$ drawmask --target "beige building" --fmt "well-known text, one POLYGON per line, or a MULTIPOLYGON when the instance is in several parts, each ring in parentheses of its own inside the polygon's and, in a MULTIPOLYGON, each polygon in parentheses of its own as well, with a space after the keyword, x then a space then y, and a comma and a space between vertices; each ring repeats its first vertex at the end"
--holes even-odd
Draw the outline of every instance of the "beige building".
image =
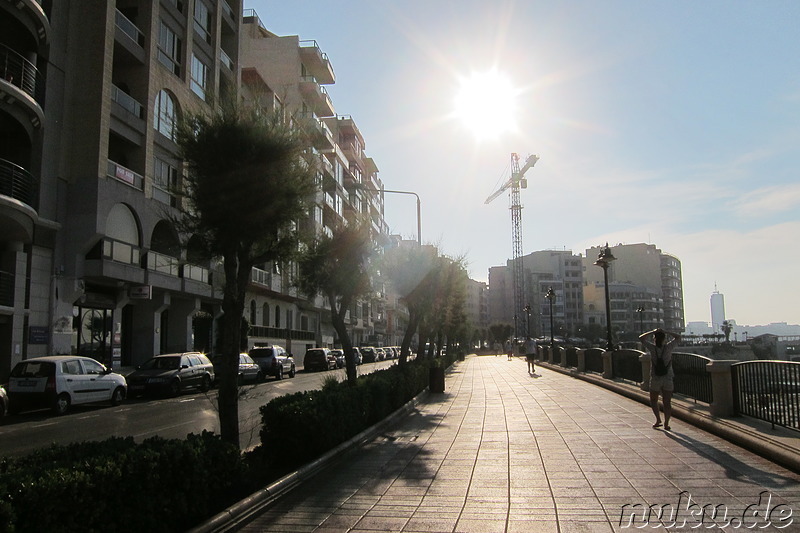
MULTIPOLYGON (((610 263, 608 270, 612 330, 631 340, 642 332, 658 327, 682 333, 685 328, 684 319, 681 265, 679 260, 672 255, 664 253, 653 244, 637 244, 610 246, 611 252, 616 259, 610 263)), ((602 247, 587 248, 584 260, 584 295, 587 323, 606 326, 604 281, 602 268, 594 265, 602 247)))

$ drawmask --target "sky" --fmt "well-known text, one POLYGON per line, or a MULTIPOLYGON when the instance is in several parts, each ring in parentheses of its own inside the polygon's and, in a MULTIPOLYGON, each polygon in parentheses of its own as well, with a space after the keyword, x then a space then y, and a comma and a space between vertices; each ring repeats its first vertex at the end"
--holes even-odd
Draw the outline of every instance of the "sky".
MULTIPOLYGON (((541 158, 526 174, 529 188, 521 190, 523 255, 548 248, 584 254, 591 245, 650 243, 682 261, 685 320, 711 322, 709 298, 715 287, 725 296, 726 317, 741 325, 800 322, 800 97, 800 1, 676 0, 515 0, 244 0, 271 32, 315 41, 328 56, 338 79, 327 88, 338 115, 351 115, 365 138, 367 154, 376 161, 385 188, 417 192, 421 200, 422 241, 437 244, 445 254, 465 258, 471 278, 487 282, 489 267, 504 265, 513 254, 510 200, 507 191, 487 205, 484 201, 510 178, 511 153, 541 158), (462 88, 493 77, 498 78, 471 113, 460 107, 462 88), (486 105, 494 122, 473 128, 486 105)), ((416 239, 416 204, 413 196, 387 193, 385 217, 391 232, 416 239)))

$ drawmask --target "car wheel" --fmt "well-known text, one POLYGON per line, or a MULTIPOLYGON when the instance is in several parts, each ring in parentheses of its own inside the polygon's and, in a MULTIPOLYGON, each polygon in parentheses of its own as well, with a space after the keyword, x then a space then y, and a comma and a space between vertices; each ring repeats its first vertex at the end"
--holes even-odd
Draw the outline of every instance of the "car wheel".
POLYGON ((210 389, 211 383, 210 376, 206 375, 202 377, 200 388, 201 392, 206 392, 210 389))
POLYGON ((290 370, 289 372, 289 376, 290 378, 294 378, 296 374, 296 370, 294 365, 292 365, 290 370))
POLYGON ((276 380, 282 380, 283 378, 283 370, 282 366, 283 365, 279 366, 276 375, 276 380))
POLYGON ((111 397, 110 402, 112 406, 117 406, 121 404, 125 397, 125 390, 121 387, 117 387, 113 392, 111 397))
POLYGON ((256 376, 256 382, 260 382, 264 381, 264 376, 263 372, 259 371, 258 372, 256 376))
POLYGON ((181 385, 179 380, 175 379, 170 383, 169 390, 170 395, 174 397, 179 395, 181 391, 181 385))
POLYGON ((53 407, 53 411, 58 415, 62 415, 66 413, 69 409, 71 401, 69 395, 66 393, 61 393, 56 399, 53 407))

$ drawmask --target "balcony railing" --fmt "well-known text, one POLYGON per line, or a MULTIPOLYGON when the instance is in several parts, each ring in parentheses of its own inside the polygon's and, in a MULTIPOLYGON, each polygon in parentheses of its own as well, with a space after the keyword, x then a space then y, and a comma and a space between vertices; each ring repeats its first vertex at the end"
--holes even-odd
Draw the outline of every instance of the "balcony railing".
POLYGON ((137 26, 121 12, 117 9, 116 13, 116 17, 115 21, 118 28, 140 46, 143 47, 145 42, 143 33, 139 30, 137 26))
POLYGON ((45 87, 44 78, 38 70, 35 65, 13 50, 4 45, 0 44, 0 78, 17 87, 32 97, 40 106, 44 106, 44 101, 45 87))
POLYGON ((37 193, 38 185, 37 181, 28 171, 16 164, 4 159, 0 159, 0 194, 13 198, 35 209, 38 209, 37 193))
POLYGON ((255 267, 251 269, 251 281, 255 283, 269 287, 271 287, 272 278, 272 274, 269 272, 255 267))
POLYGON ((107 175, 131 186, 139 190, 143 190, 143 186, 144 180, 143 176, 109 159, 108 164, 107 175))
POLYGON ((152 251, 147 252, 147 269, 153 271, 177 277, 180 271, 180 266, 179 259, 168 255, 152 251))
POLYGON ((0 271, 0 306, 10 307, 14 307, 14 298, 15 278, 14 274, 8 272, 0 271))
POLYGON ((761 360, 732 364, 732 372, 734 400, 737 413, 761 419, 773 424, 800 430, 800 362, 761 360))
POLYGON ((209 269, 204 267, 187 263, 183 265, 183 278, 204 283, 209 283, 209 269))
POLYGON ((221 48, 219 50, 221 63, 230 70, 232 71, 234 67, 232 61, 226 52, 221 48))
POLYGON ((139 102, 115 85, 112 85, 112 90, 111 94, 112 100, 115 102, 128 112, 140 119, 144 119, 144 112, 143 107, 139 102))
POLYGON ((139 266, 140 262, 140 250, 138 246, 108 238, 103 239, 103 258, 122 263, 139 266))

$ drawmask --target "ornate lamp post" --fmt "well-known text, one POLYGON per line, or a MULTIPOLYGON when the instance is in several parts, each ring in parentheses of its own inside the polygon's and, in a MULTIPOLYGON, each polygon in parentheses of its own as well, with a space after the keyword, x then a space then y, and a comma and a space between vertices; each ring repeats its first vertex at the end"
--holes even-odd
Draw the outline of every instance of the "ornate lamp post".
POLYGON ((640 307, 637 307, 636 311, 639 315, 640 329, 640 333, 644 333, 643 324, 643 314, 644 310, 645 310, 643 306, 638 306, 640 307))
POLYGON ((593 264, 604 269, 604 281, 606 312, 607 334, 607 342, 606 349, 610 351, 613 350, 611 323, 611 319, 610 300, 608 278, 608 270, 610 263, 616 259, 613 255, 607 242, 606 245, 600 252, 597 259, 593 264))
POLYGON ((545 299, 546 297, 549 301, 550 321, 550 343, 551 349, 554 345, 554 333, 553 310, 553 302, 556 295, 551 286, 545 295, 545 299))
POLYGON ((526 338, 529 339, 531 338, 530 317, 531 319, 531 308, 530 304, 528 304, 522 309, 525 311, 527 320, 526 324, 527 326, 527 333, 526 338))

